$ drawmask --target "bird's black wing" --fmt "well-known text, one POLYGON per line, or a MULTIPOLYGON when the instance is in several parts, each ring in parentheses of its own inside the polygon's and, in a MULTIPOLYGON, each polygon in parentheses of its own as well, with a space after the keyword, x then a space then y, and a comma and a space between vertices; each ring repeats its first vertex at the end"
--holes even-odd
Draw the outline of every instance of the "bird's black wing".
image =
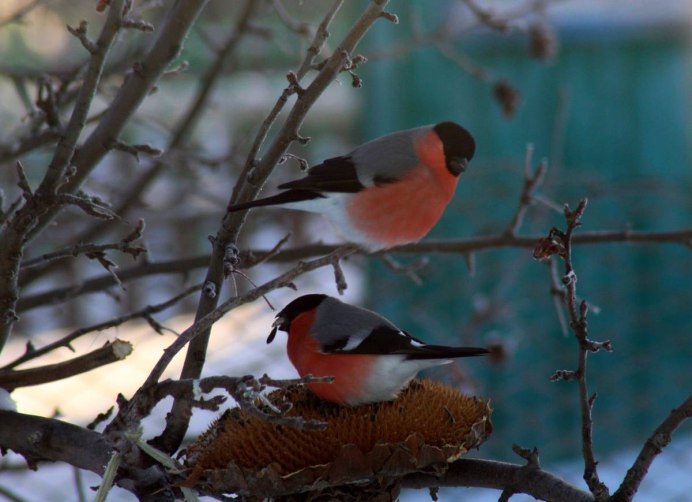
POLYGON ((279 185, 278 189, 284 189, 303 190, 317 192, 330 192, 353 193, 363 190, 366 187, 361 182, 358 177, 356 169, 351 158, 347 156, 341 156, 328 159, 320 164, 314 166, 309 169, 306 177, 279 185))
POLYGON ((383 325, 372 330, 368 336, 364 337, 363 341, 357 346, 348 350, 342 350, 338 347, 328 347, 329 351, 334 353, 379 355, 388 354, 403 355, 410 359, 429 359, 442 358, 465 357, 487 354, 488 350, 484 348, 468 347, 451 347, 426 344, 405 332, 396 329, 392 327, 383 325))
POLYGON ((329 159, 309 169, 307 175, 303 178, 281 184, 277 188, 286 190, 272 196, 230 206, 226 209, 231 212, 243 210, 255 207, 268 206, 287 204, 322 198, 326 197, 325 193, 356 193, 366 188, 358 178, 356 169, 350 157, 342 156, 329 159))

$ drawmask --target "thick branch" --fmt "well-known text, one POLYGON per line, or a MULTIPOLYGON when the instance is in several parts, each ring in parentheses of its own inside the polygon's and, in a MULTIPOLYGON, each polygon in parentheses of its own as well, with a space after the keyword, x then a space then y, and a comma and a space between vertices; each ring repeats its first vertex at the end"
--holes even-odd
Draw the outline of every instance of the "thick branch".
POLYGON ((48 461, 65 462, 79 468, 89 470, 101 475, 111 455, 111 450, 101 434, 61 421, 4 410, 0 410, 0 448, 12 450, 24 456, 31 467, 35 468, 36 462, 44 460, 48 461))
POLYGON ((594 498, 588 493, 581 490, 553 475, 538 468, 528 469, 524 466, 515 464, 479 459, 460 459, 450 464, 446 472, 441 476, 423 473, 415 473, 404 476, 402 480, 402 487, 411 488, 427 488, 433 486, 443 486, 456 487, 460 486, 490 488, 502 490, 511 485, 519 493, 526 493, 540 500, 559 502, 594 502, 594 498))
POLYGON ((67 378, 84 373, 105 365, 122 360, 128 356, 133 350, 132 346, 129 342, 117 340, 108 342, 102 347, 86 354, 60 363, 23 370, 0 370, 0 387, 11 391, 17 388, 42 384, 67 378))

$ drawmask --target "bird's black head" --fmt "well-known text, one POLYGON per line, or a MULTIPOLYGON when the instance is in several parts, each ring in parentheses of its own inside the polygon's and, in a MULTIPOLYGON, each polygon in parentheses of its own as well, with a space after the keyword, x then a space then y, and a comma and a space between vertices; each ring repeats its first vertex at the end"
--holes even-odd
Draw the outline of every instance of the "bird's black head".
POLYGON ((283 308, 277 315, 273 324, 273 328, 267 339, 267 343, 271 343, 275 337, 277 330, 286 331, 290 329, 291 322, 299 315, 304 312, 317 308, 327 296, 323 294, 309 294, 300 297, 292 301, 283 308))
POLYGON ((436 124, 433 128, 441 140, 443 145, 447 169, 451 173, 456 176, 460 175, 466 168, 469 161, 473 158, 475 151, 475 141, 472 135, 463 127, 451 121, 447 121, 436 124))

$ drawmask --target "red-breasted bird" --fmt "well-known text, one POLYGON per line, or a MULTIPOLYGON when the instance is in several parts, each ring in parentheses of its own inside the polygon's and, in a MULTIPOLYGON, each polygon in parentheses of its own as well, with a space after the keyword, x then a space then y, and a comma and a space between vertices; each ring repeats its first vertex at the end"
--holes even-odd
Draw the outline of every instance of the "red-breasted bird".
POLYGON ((411 336, 380 315, 367 309, 344 303, 337 299, 321 294, 308 294, 293 300, 277 315, 267 342, 272 342, 278 329, 288 333, 287 349, 288 357, 300 375, 327 376, 335 377, 334 383, 312 383, 307 385, 311 391, 324 400, 351 406, 394 399, 421 369, 453 362, 451 358, 483 355, 490 352, 484 348, 429 345, 411 336))
POLYGON ((319 213, 327 218, 342 237, 370 251, 374 251, 420 240, 429 232, 439 219, 453 196, 460 174, 464 172, 475 151, 475 141, 468 131, 456 123, 448 121, 389 134, 361 145, 346 155, 332 158, 310 168, 305 177, 279 185, 284 191, 276 195, 228 207, 229 212, 262 206, 280 205, 288 208, 319 213))

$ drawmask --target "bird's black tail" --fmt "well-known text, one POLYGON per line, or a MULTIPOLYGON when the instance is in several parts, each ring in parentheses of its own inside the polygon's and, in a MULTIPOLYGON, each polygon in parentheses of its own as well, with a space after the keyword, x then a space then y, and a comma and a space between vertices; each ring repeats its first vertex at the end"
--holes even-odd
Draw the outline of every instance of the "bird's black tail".
POLYGON ((415 353, 407 355, 407 359, 442 359, 462 357, 470 357, 484 355, 490 353, 489 349, 474 347, 453 347, 434 345, 426 345, 415 353))
POLYGON ((324 198, 324 196, 318 192, 310 190, 287 190, 276 195, 243 203, 228 206, 226 211, 235 212, 256 207, 278 205, 294 202, 299 202, 319 198, 324 198))

